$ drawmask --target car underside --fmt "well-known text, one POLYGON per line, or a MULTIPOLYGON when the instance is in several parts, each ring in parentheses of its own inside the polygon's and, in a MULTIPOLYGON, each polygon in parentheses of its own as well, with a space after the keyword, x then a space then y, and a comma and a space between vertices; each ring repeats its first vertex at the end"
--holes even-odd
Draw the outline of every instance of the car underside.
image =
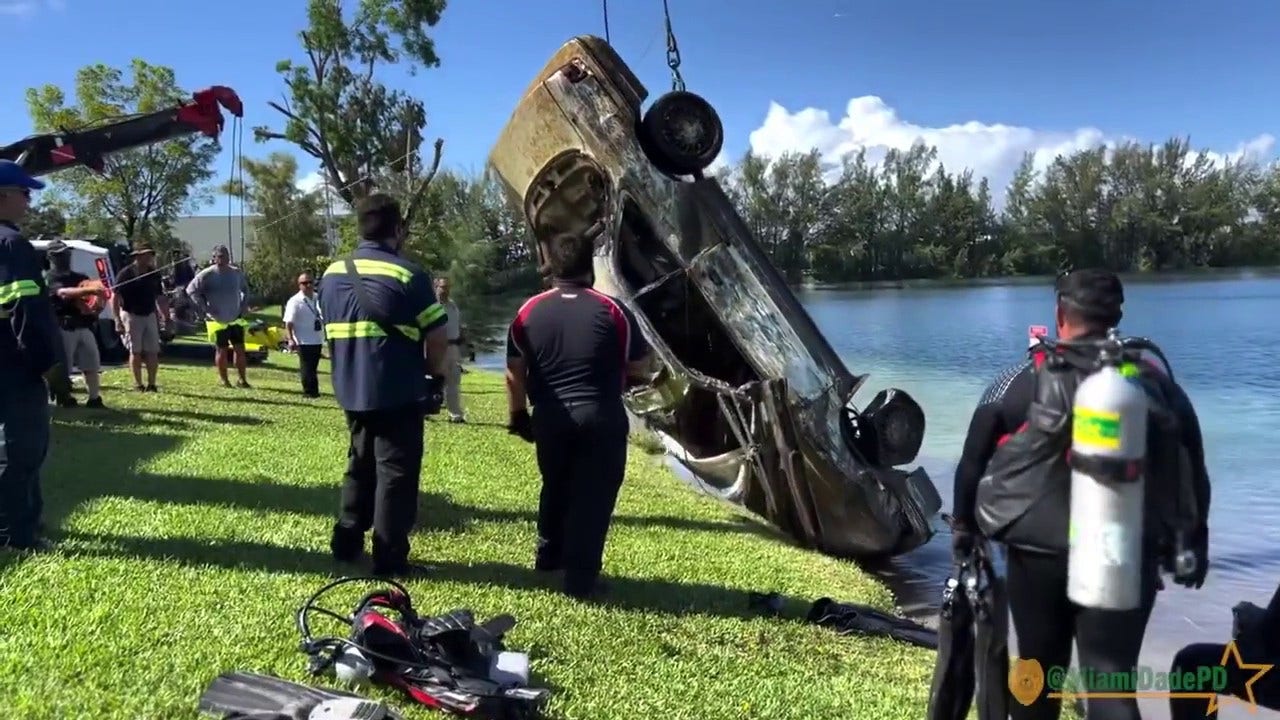
POLYGON ((538 243, 560 232, 584 233, 595 237, 595 286, 629 306, 654 351, 650 379, 626 393, 627 407, 662 439, 669 452, 689 469, 698 488, 762 517, 805 546, 847 558, 892 555, 912 550, 932 537, 930 519, 941 506, 935 487, 921 468, 908 472, 897 468, 913 461, 923 439, 924 415, 904 391, 884 390, 859 413, 848 403, 867 377, 850 373, 756 242, 717 182, 700 174, 719 152, 722 130, 711 106, 692 93, 671 93, 658 99, 643 117, 638 108, 646 93, 613 50, 598 38, 580 37, 562 46, 527 92, 491 154, 490 163, 528 219, 538 243))

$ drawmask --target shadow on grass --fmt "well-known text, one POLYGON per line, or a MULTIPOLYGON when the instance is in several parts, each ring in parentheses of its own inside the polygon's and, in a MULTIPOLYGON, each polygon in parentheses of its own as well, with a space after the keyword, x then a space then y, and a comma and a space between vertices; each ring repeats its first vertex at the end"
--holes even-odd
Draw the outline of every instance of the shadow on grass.
MULTIPOLYGON (((70 532, 63 536, 76 544, 69 552, 77 556, 112 557, 172 562, 191 567, 212 567, 272 572, 336 575, 365 574, 367 567, 338 563, 326 552, 284 547, 248 541, 221 541, 213 543, 199 538, 150 538, 105 534, 70 532)), ((681 615, 691 613, 740 618, 754 617, 743 591, 710 585, 666 580, 608 576, 611 592, 599 604, 626 610, 681 615)), ((558 577, 537 572, 531 568, 504 563, 469 564, 432 561, 432 577, 464 584, 504 587, 519 590, 556 590, 558 577)))
MULTIPOLYGON (((315 401, 307 402, 300 399, 296 401, 270 399, 257 395, 237 395, 229 393, 213 398, 218 402, 231 402, 248 404, 289 406, 293 407, 333 409, 333 405, 325 405, 315 401)), ((191 393, 173 392, 164 393, 169 396, 186 398, 208 402, 211 396, 191 393)), ((300 391, 294 394, 301 399, 300 391)))

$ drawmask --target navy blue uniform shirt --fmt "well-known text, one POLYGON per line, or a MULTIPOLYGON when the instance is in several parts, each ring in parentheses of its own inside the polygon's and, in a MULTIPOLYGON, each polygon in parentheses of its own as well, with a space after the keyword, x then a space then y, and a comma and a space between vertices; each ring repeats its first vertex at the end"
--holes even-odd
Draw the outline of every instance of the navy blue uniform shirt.
POLYGON ((528 381, 527 391, 531 405, 588 402, 608 403, 619 402, 626 385, 626 363, 644 358, 649 349, 630 310, 620 302, 581 283, 557 282, 555 287, 532 297, 523 304, 509 327, 507 341, 507 358, 523 357, 527 365, 528 381))
POLYGON ((12 367, 21 369, 20 373, 2 379, 21 381, 38 379, 54 365, 64 361, 65 351, 60 330, 56 322, 42 270, 39 255, 14 225, 0 221, 0 366, 8 376, 12 367))
POLYGON ((346 411, 365 411, 397 408, 422 401, 426 395, 425 366, 423 339, 428 332, 445 324, 448 316, 435 297, 431 277, 418 265, 392 252, 379 243, 366 240, 360 242, 352 256, 372 307, 362 308, 343 259, 332 263, 323 274, 319 288, 319 301, 331 354, 333 388, 339 405, 346 411), (403 335, 385 333, 375 320, 396 326, 403 335))

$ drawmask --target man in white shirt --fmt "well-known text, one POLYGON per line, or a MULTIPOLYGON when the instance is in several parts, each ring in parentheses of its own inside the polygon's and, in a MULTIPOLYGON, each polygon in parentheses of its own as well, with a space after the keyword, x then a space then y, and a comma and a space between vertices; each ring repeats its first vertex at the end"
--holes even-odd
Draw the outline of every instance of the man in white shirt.
POLYGON ((450 282, 447 276, 439 276, 435 282, 435 289, 438 302, 444 306, 447 314, 446 333, 448 344, 445 360, 444 397, 450 423, 465 423, 460 397, 460 390, 463 335, 459 309, 450 296, 450 282))
POLYGON ((299 355, 302 394, 306 397, 315 398, 320 396, 317 372, 324 342, 323 319, 320 312, 312 278, 304 272, 297 280, 299 291, 286 302, 284 318, 290 349, 299 355))

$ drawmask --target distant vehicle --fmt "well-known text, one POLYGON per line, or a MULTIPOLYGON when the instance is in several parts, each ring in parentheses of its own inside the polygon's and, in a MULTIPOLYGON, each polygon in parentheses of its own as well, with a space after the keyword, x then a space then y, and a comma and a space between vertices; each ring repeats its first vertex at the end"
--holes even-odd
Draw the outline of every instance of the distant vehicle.
POLYGON ((491 152, 489 162, 540 242, 567 230, 596 236, 595 287, 619 297, 635 314, 657 357, 651 381, 627 393, 627 406, 661 437, 670 452, 690 469, 704 491, 759 514, 804 545, 840 557, 899 555, 926 543, 934 533, 929 522, 942 506, 936 489, 923 468, 897 469, 914 461, 923 440, 925 417, 917 403, 903 390, 883 390, 859 413, 849 402, 868 377, 851 375, 750 233, 716 180, 701 176, 721 150, 723 131, 718 115, 702 97, 683 91, 664 94, 641 115, 647 91, 612 48, 600 38, 582 35, 561 46, 527 89, 491 152))
MULTIPOLYGON (((101 357, 104 362, 112 363, 121 361, 126 358, 128 353, 115 329, 115 320, 112 312, 110 300, 115 281, 116 268, 109 250, 86 240, 64 239, 60 241, 70 249, 71 263, 71 270, 84 275, 90 279, 99 280, 107 290, 107 301, 103 303, 99 311, 97 324, 92 329, 97 340, 101 357)), ((47 253, 49 245, 55 240, 47 239, 31 241, 32 246, 41 254, 47 253)))

